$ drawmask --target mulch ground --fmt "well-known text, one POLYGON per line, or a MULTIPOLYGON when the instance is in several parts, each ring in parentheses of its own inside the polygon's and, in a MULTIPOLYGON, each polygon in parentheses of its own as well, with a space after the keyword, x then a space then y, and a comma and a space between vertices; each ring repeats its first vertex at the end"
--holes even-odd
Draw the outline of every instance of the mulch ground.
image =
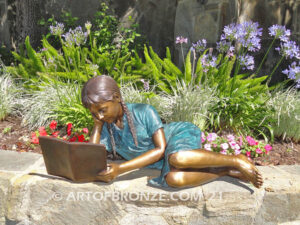
MULTIPOLYGON (((0 149, 5 150, 11 150, 19 152, 32 152, 41 154, 41 150, 39 145, 34 145, 30 143, 31 135, 31 131, 21 126, 21 119, 17 117, 7 117, 6 119, 0 122, 0 149)), ((254 161, 256 165, 289 165, 300 164, 300 143, 289 142, 276 140, 272 145, 273 149, 271 151, 268 156, 255 158, 254 161)))

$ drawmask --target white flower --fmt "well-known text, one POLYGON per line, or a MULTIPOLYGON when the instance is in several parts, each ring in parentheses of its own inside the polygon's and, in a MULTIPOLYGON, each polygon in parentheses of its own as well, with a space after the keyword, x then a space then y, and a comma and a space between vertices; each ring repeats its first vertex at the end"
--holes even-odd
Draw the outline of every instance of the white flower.
POLYGON ((223 143, 220 145, 223 150, 227 150, 229 147, 229 145, 227 143, 223 143))
POLYGON ((206 150, 212 151, 211 146, 211 144, 205 144, 204 147, 205 151, 206 150))

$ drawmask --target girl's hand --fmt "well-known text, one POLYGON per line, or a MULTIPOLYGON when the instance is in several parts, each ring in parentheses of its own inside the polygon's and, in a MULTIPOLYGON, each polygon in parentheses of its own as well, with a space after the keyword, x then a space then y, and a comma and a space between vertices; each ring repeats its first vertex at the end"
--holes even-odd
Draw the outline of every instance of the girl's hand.
POLYGON ((119 174, 119 164, 112 163, 107 165, 107 169, 98 173, 97 180, 103 181, 108 183, 109 182, 115 179, 119 174))
POLYGON ((103 121, 98 119, 93 113, 92 115, 94 123, 94 124, 103 125, 104 122, 103 121))

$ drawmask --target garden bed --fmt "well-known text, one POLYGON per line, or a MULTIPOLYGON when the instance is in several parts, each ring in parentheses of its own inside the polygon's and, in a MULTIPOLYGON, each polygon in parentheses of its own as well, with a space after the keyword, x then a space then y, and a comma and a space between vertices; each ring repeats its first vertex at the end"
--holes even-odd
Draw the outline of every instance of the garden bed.
MULTIPOLYGON (((36 145, 30 144, 31 131, 21 126, 21 118, 15 117, 7 117, 6 119, 0 122, 0 149, 5 150, 11 150, 19 152, 30 152, 41 153, 40 147, 36 145)), ((272 145, 273 148, 270 152, 268 156, 255 158, 254 161, 256 165, 289 165, 300 164, 300 143, 289 142, 276 140, 272 145)))

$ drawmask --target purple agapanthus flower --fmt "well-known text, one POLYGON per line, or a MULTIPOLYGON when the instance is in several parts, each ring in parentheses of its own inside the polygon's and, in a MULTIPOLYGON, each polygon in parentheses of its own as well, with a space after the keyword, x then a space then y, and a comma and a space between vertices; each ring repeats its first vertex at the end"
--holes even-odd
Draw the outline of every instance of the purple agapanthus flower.
POLYGON ((204 56, 203 54, 201 61, 204 73, 205 72, 207 72, 210 68, 218 66, 217 65, 216 63, 217 59, 216 57, 211 55, 212 54, 205 54, 204 56))
POLYGON ((298 61, 298 66, 296 62, 294 62, 288 67, 289 68, 284 70, 281 72, 287 75, 289 79, 298 79, 296 78, 300 79, 300 64, 298 61))
POLYGON ((271 36, 275 36, 273 37, 278 38, 282 41, 285 42, 289 41, 289 38, 291 34, 291 31, 284 26, 279 25, 275 24, 277 25, 271 25, 273 26, 269 27, 269 35, 271 36))
POLYGON ((235 48, 236 47, 232 46, 232 42, 231 42, 224 40, 219 41, 221 42, 217 42, 217 46, 216 49, 221 53, 230 53, 228 52, 232 53, 234 52, 235 48))
POLYGON ((64 38, 67 44, 67 45, 72 46, 74 44, 76 44, 78 46, 85 43, 88 35, 87 32, 83 32, 81 26, 77 27, 74 30, 70 29, 66 34, 62 35, 64 38))
POLYGON ((237 24, 233 23, 227 26, 225 26, 223 32, 224 32, 221 36, 221 41, 227 40, 231 42, 234 41, 237 43, 239 43, 248 50, 254 52, 260 50, 261 46, 260 41, 261 41, 260 36, 262 36, 262 28, 259 28, 259 24, 255 22, 255 23, 251 21, 246 21, 241 24, 237 24))
POLYGON ((144 90, 147 91, 149 91, 150 87, 149 85, 149 81, 145 81, 144 79, 141 79, 141 83, 142 82, 144 86, 144 90))
POLYGON ((253 70, 254 68, 254 57, 247 54, 243 55, 242 55, 238 57, 239 62, 243 69, 244 70, 248 69, 249 70, 253 70))
POLYGON ((206 49, 207 41, 204 39, 200 40, 199 40, 195 43, 193 43, 191 49, 197 52, 201 52, 205 50, 206 49))
POLYGON ((298 59, 299 61, 300 57, 299 46, 297 46, 296 42, 292 41, 286 41, 288 42, 284 42, 280 43, 280 47, 275 48, 281 55, 287 58, 293 59, 294 58, 298 59))
POLYGON ((178 36, 176 39, 176 44, 181 44, 189 42, 188 41, 188 39, 181 36, 178 36))
POLYGON ((221 36, 221 40, 226 40, 233 41, 238 39, 237 28, 236 24, 235 23, 231 23, 233 24, 230 24, 224 27, 223 32, 224 32, 221 36))
POLYGON ((58 35, 58 36, 63 34, 64 32, 64 24, 62 23, 56 23, 55 26, 52 26, 51 24, 50 29, 50 33, 53 35, 58 35))
POLYGON ((255 23, 251 21, 247 21, 243 23, 238 25, 237 29, 238 31, 238 39, 237 41, 242 44, 242 46, 248 49, 249 51, 254 52, 260 50, 261 46, 260 41, 261 41, 260 36, 262 36, 262 28, 259 28, 259 25, 256 21, 255 23))

